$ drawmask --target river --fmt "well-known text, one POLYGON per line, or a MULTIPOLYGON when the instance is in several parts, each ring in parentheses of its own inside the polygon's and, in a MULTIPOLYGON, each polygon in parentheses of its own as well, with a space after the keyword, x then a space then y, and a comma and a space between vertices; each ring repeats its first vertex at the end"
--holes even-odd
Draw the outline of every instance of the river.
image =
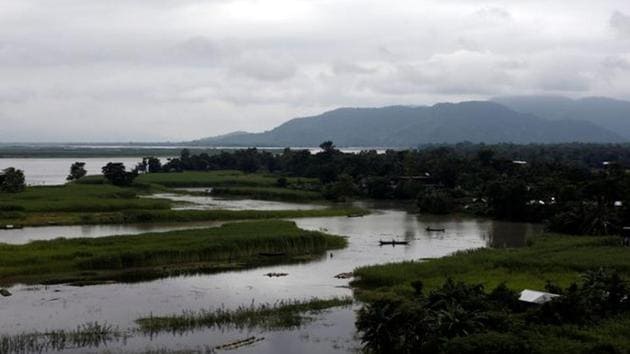
MULTIPOLYGON (((282 300, 352 296, 352 291, 348 286, 349 280, 333 278, 336 274, 350 271, 359 266, 397 261, 425 259, 445 256, 455 251, 490 246, 521 246, 527 236, 541 231, 538 226, 524 223, 510 223, 460 216, 437 216, 417 215, 401 204, 362 202, 357 205, 370 209, 372 213, 363 217, 294 218, 299 227, 311 230, 319 230, 348 237, 349 246, 308 263, 266 267, 249 270, 208 275, 181 276, 133 284, 114 284, 78 287, 64 285, 42 286, 17 285, 9 288, 13 296, 0 299, 0 334, 8 334, 64 328, 72 329, 81 324, 95 321, 133 330, 135 319, 152 315, 175 314, 203 309, 234 308, 242 305, 272 303, 282 300), (379 246, 378 240, 404 239, 410 243, 406 246, 379 246), (269 278, 262 275, 269 272, 289 273, 287 277, 269 278), (445 232, 427 232, 426 227, 444 228, 445 232)), ((252 346, 241 348, 238 352, 267 353, 294 353, 351 352, 360 346, 354 331, 354 312, 354 308, 335 309, 319 315, 315 321, 299 329, 277 331, 221 329, 191 331, 185 334, 167 334, 151 337, 137 335, 122 341, 107 343, 107 350, 114 352, 130 352, 165 348, 171 350, 200 350, 251 336, 266 338, 252 346)), ((21 243, 25 240, 59 237, 96 237, 111 234, 134 234, 148 230, 152 231, 171 230, 175 228, 215 226, 212 222, 186 225, 55 226, 17 230, 0 230, 0 242, 21 243)), ((205 203, 212 203, 212 198, 194 200, 193 208, 202 208, 205 203)), ((103 348, 79 348, 76 352, 101 352, 103 348)))
MULTIPOLYGON (((73 163, 78 161, 86 163, 85 168, 88 175, 97 174, 101 174, 101 169, 109 162, 122 162, 129 169, 135 167, 138 163, 142 161, 142 157, 112 157, 108 158, 98 157, 91 157, 89 158, 0 158, 0 170, 10 167, 14 167, 24 172, 27 185, 57 185, 64 184, 69 173, 70 167, 73 163)), ((164 163, 167 158, 160 158, 164 163)))

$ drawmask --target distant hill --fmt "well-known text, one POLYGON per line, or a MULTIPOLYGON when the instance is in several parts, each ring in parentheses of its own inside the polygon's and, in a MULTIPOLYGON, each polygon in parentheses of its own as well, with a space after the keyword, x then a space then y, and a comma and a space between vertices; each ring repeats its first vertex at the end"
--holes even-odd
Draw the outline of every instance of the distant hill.
POLYGON ((627 140, 630 140, 630 102, 608 98, 600 97, 591 97, 574 100, 569 98, 558 96, 512 96, 510 97, 498 97, 491 100, 518 112, 525 113, 529 113, 543 118, 555 120, 563 120, 570 119, 588 121, 600 126, 610 131, 616 132, 627 140))
POLYGON ((530 114, 519 113, 499 104, 491 102, 472 101, 459 103, 443 103, 432 106, 411 107, 407 106, 394 106, 379 108, 341 108, 315 116, 293 119, 271 130, 261 133, 247 133, 202 139, 192 143, 200 145, 247 146, 318 146, 322 141, 331 140, 338 146, 373 147, 414 147, 422 144, 435 143, 479 142, 492 143, 510 142, 517 143, 553 143, 578 141, 583 142, 618 142, 626 140, 619 135, 589 122, 568 120, 551 120, 540 118, 530 114))

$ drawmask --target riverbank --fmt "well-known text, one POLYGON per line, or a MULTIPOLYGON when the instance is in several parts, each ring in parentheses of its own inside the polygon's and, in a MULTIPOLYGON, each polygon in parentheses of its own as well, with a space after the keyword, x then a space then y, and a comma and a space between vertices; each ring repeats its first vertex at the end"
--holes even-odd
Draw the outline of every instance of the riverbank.
MULTIPOLYGON (((254 219, 309 217, 365 214, 364 210, 344 206, 318 210, 296 210, 290 207, 283 211, 275 210, 264 211, 242 210, 171 210, 174 204, 171 200, 155 198, 142 198, 157 192, 183 192, 169 189, 169 187, 222 186, 232 186, 228 188, 221 187, 223 193, 290 201, 319 199, 320 193, 304 190, 274 187, 277 182, 277 176, 262 174, 246 174, 236 171, 213 171, 207 172, 163 173, 141 175, 133 185, 128 187, 119 187, 104 183, 102 176, 88 176, 75 183, 56 186, 41 186, 27 187, 25 191, 20 193, 0 193, 0 226, 35 226, 91 224, 116 224, 162 222, 214 221, 254 219)), ((293 187, 304 187, 316 182, 310 179, 290 178, 286 181, 293 187)))
POLYGON ((395 331, 396 326, 405 326, 402 316, 395 325, 392 319, 405 313, 406 318, 417 325, 410 332, 399 334, 399 338, 386 345, 408 347, 410 335, 421 340, 412 346, 429 346, 433 352, 488 353, 500 352, 533 353, 595 352, 618 353, 630 351, 630 342, 626 334, 630 332, 630 313, 627 301, 627 282, 630 277, 630 249, 621 246, 618 237, 575 236, 548 234, 529 239, 527 247, 515 249, 494 249, 488 248, 458 252, 450 256, 424 261, 416 261, 361 267, 355 270, 355 296, 367 303, 359 316, 359 328, 372 345, 379 346, 385 344, 374 333, 383 329, 395 331), (563 296, 548 304, 527 306, 517 300, 519 292, 525 289, 554 292, 563 296), (442 327, 435 327, 428 322, 441 312, 450 319, 442 318, 442 327), (376 329, 370 322, 375 316, 385 316, 376 329), (443 326, 457 322, 457 326, 448 331, 443 326))
POLYGON ((206 273, 307 260, 322 255, 326 250, 342 248, 347 245, 344 238, 315 231, 300 230, 293 222, 270 220, 226 224, 221 227, 123 236, 113 236, 97 238, 65 239, 32 242, 25 245, 12 245, 0 244, 0 284, 9 285, 16 283, 84 283, 94 281, 121 281, 144 280, 179 274, 206 273))

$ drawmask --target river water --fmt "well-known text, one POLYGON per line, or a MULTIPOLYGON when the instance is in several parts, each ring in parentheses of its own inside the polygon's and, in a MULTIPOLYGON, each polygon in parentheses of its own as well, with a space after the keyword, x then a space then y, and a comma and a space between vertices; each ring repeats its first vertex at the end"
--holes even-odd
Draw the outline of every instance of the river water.
MULTIPOLYGON (((348 237, 349 246, 308 263, 266 267, 249 270, 208 275, 181 276, 133 284, 114 284, 78 287, 64 285, 34 286, 17 285, 9 288, 13 296, 0 299, 0 334, 8 334, 55 329, 72 329, 81 324, 96 321, 132 330, 136 327, 133 320, 150 315, 163 315, 203 309, 234 308, 242 305, 272 303, 282 300, 352 296, 352 291, 348 286, 349 280, 333 278, 336 274, 351 271, 359 266, 397 261, 442 257, 455 251, 490 246, 518 246, 524 243, 526 237, 540 231, 539 226, 522 223, 510 223, 460 216, 434 216, 418 215, 398 204, 363 202, 357 205, 370 209, 372 214, 361 217, 302 218, 293 220, 303 229, 319 230, 348 237), (408 246, 379 246, 378 240, 408 240, 408 246), (269 272, 289 273, 287 277, 271 278, 263 276, 269 272), (427 232, 425 227, 444 228, 445 232, 427 232)), ((299 329, 277 331, 222 329, 192 331, 183 335, 167 334, 151 338, 137 335, 124 341, 108 343, 107 351, 130 352, 164 348, 172 350, 199 350, 252 336, 266 338, 250 347, 241 348, 239 352, 266 353, 295 353, 350 352, 360 345, 355 336, 353 307, 328 311, 318 316, 315 321, 299 329)), ((44 239, 62 236, 71 237, 96 237, 111 234, 135 234, 142 232, 219 225, 212 223, 197 223, 188 225, 57 226, 16 230, 0 230, 0 242, 19 243, 29 239, 44 239)), ((202 208, 204 203, 215 203, 212 199, 193 197, 193 208, 202 208)), ((76 352, 101 352, 103 348, 80 348, 76 352)))
MULTIPOLYGON (((88 158, 0 158, 0 171, 11 166, 24 171, 26 183, 29 185, 55 185, 64 184, 69 173, 70 167, 73 163, 78 161, 86 163, 85 168, 88 175, 97 174, 101 174, 101 168, 109 162, 122 162, 129 169, 135 167, 137 163, 142 161, 142 157, 113 157, 109 158, 93 157, 88 158)), ((167 160, 163 157, 162 159, 164 163, 167 160)))

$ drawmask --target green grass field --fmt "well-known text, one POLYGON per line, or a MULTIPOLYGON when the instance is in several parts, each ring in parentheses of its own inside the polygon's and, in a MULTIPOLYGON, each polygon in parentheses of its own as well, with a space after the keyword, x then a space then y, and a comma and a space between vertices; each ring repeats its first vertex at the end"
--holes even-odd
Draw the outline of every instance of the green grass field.
POLYGON ((325 250, 345 247, 347 241, 343 238, 318 232, 301 230, 293 222, 273 220, 233 223, 214 228, 95 238, 59 239, 47 241, 37 241, 22 245, 0 244, 0 284, 7 285, 18 282, 33 283, 50 283, 101 280, 122 280, 135 278, 152 278, 187 272, 210 272, 219 270, 244 268, 274 262, 286 262, 294 258, 306 259, 310 256, 322 254, 325 250), (259 253, 286 253, 284 257, 263 257, 259 253))
POLYGON ((570 236, 550 234, 531 239, 527 247, 514 249, 495 249, 487 248, 457 253, 451 256, 425 261, 396 263, 363 267, 355 270, 355 275, 359 278, 352 284, 366 295, 374 295, 380 293, 398 293, 405 294, 412 291, 411 282, 421 280, 429 290, 442 284, 447 277, 471 283, 479 283, 484 285, 486 289, 492 289, 502 282, 506 282, 507 286, 519 291, 525 288, 543 290, 547 280, 566 287, 572 282, 579 280, 580 274, 587 270, 597 269, 601 267, 615 269, 630 277, 630 249, 619 246, 619 237, 570 236))
MULTIPOLYGON (((255 187, 275 187, 279 176, 270 175, 259 173, 246 174, 240 171, 221 170, 204 172, 192 171, 187 171, 179 173, 155 173, 139 175, 136 182, 148 184, 157 184, 169 187, 207 187, 230 186, 255 187)), ((288 184, 319 184, 318 179, 306 178, 287 178, 288 184)))
MULTIPOLYGON (((366 212, 352 208, 333 208, 321 210, 295 211, 234 211, 222 210, 200 211, 172 211, 172 201, 152 198, 143 198, 139 196, 161 191, 171 191, 170 187, 221 186, 216 190, 222 195, 245 196, 252 198, 297 201, 308 201, 320 199, 320 193, 311 191, 276 187, 277 176, 261 174, 247 174, 237 171, 213 171, 205 172, 159 173, 140 175, 131 187, 118 187, 104 182, 103 176, 89 176, 82 178, 79 182, 58 186, 45 186, 27 187, 25 191, 20 193, 0 193, 0 225, 19 225, 26 226, 133 223, 156 222, 174 222, 281 218, 331 216, 345 215, 366 212)), ((317 180, 305 178, 289 178, 288 183, 293 187, 301 187, 317 185, 317 180)))
POLYGON ((153 210, 158 209, 169 209, 171 204, 166 200, 139 198, 139 193, 146 193, 150 190, 143 188, 123 188, 107 184, 98 185, 76 184, 68 184, 60 186, 41 186, 29 187, 22 193, 0 193, 0 212, 96 212, 135 209, 153 210))
POLYGON ((223 221, 309 217, 324 217, 366 214, 366 210, 358 208, 333 208, 306 210, 177 210, 126 210, 111 212, 44 212, 40 213, 8 212, 0 212, 0 225, 44 226, 51 225, 83 225, 106 224, 155 223, 169 223, 203 221, 223 221))

